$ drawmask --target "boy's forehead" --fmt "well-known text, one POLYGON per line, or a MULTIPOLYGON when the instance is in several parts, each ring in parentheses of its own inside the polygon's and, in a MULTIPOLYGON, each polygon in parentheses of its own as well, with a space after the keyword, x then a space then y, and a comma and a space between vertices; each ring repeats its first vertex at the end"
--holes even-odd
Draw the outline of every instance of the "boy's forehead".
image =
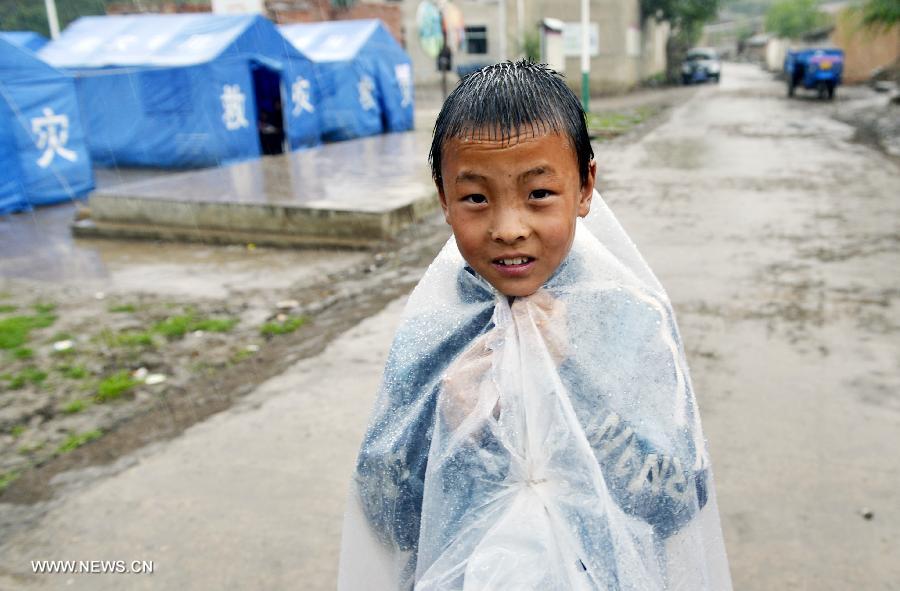
POLYGON ((548 137, 569 137, 563 131, 543 122, 534 122, 512 129, 498 125, 494 126, 466 127, 462 131, 447 138, 447 143, 455 141, 459 144, 485 143, 489 145, 506 146, 548 137))
POLYGON ((502 136, 479 135, 474 136, 470 135, 448 138, 443 151, 442 170, 448 161, 469 166, 489 163, 495 158, 508 158, 510 154, 515 153, 516 164, 526 165, 525 160, 562 160, 571 164, 577 168, 577 158, 575 152, 574 142, 565 133, 554 131, 543 131, 523 130, 519 133, 502 136))

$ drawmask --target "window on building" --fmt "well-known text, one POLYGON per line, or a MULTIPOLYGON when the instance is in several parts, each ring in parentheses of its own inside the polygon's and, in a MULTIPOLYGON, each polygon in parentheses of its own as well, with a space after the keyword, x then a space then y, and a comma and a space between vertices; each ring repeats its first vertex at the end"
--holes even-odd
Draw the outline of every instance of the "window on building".
POLYGON ((466 52, 469 54, 488 54, 487 37, 487 26, 465 26, 465 36, 466 52))

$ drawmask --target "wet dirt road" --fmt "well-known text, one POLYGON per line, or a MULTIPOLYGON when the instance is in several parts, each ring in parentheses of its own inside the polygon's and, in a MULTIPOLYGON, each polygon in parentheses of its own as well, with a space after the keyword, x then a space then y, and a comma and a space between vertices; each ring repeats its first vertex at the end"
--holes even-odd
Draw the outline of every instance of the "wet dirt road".
MULTIPOLYGON (((836 105, 784 100, 781 86, 755 68, 728 64, 721 85, 704 87, 640 140, 599 146, 600 190, 671 295, 687 350, 714 465, 723 524, 736 590, 898 590, 900 568, 894 558, 900 537, 900 371, 898 248, 898 165, 878 152, 852 141, 853 129, 828 117, 836 105), (870 521, 859 514, 865 507, 873 512, 870 521)), ((333 589, 340 524, 348 478, 389 343, 403 304, 402 298, 335 341, 324 351, 265 383, 235 407, 185 431, 181 437, 149 446, 88 478, 69 477, 80 485, 48 505, 46 514, 0 543, 0 588, 143 589, 194 588, 333 589), (153 575, 28 576, 32 559, 154 560, 153 575)))
POLYGON ((845 101, 840 95, 835 105, 809 100, 785 100, 782 86, 753 66, 728 65, 720 87, 706 87, 641 141, 620 152, 600 150, 601 190, 669 292, 677 312, 716 474, 722 520, 736 589, 743 591, 784 590, 900 589, 900 563, 895 559, 900 537, 900 373, 900 199, 900 170, 896 161, 851 140, 854 130, 827 117, 845 101), (874 512, 871 521, 860 516, 864 508, 874 512))

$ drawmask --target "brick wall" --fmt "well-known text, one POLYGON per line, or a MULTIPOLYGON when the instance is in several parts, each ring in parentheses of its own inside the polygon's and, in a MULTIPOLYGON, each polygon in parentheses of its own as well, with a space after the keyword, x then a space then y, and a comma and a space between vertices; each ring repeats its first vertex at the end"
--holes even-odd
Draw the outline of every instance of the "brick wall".
MULTIPOLYGON (((329 0, 267 0, 266 4, 268 17, 278 24, 298 22, 315 22, 335 20, 370 19, 381 19, 397 41, 404 47, 406 42, 401 9, 396 3, 390 4, 380 3, 358 2, 348 9, 336 8, 332 6, 329 0)), ((162 1, 157 3, 143 2, 141 8, 131 3, 124 2, 107 5, 107 14, 164 13, 199 13, 211 11, 211 4, 186 4, 162 1)))
POLYGON ((348 9, 334 8, 328 0, 308 0, 293 1, 279 0, 267 2, 268 12, 273 21, 280 24, 299 22, 316 22, 333 20, 380 19, 384 22, 386 27, 400 44, 405 47, 405 32, 403 28, 402 12, 399 6, 379 3, 368 3, 358 2, 348 9))

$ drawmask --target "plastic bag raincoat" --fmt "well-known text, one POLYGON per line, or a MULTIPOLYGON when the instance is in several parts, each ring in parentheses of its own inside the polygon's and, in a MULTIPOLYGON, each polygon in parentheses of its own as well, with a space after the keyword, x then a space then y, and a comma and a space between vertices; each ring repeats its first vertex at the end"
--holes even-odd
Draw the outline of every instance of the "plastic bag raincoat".
POLYGON ((578 221, 572 249, 543 287, 529 297, 506 298, 467 265, 451 237, 411 294, 390 351, 379 394, 358 457, 344 524, 338 586, 341 591, 635 590, 729 591, 731 586, 715 500, 713 480, 681 341, 668 297, 601 198, 595 192, 590 216, 578 221))

